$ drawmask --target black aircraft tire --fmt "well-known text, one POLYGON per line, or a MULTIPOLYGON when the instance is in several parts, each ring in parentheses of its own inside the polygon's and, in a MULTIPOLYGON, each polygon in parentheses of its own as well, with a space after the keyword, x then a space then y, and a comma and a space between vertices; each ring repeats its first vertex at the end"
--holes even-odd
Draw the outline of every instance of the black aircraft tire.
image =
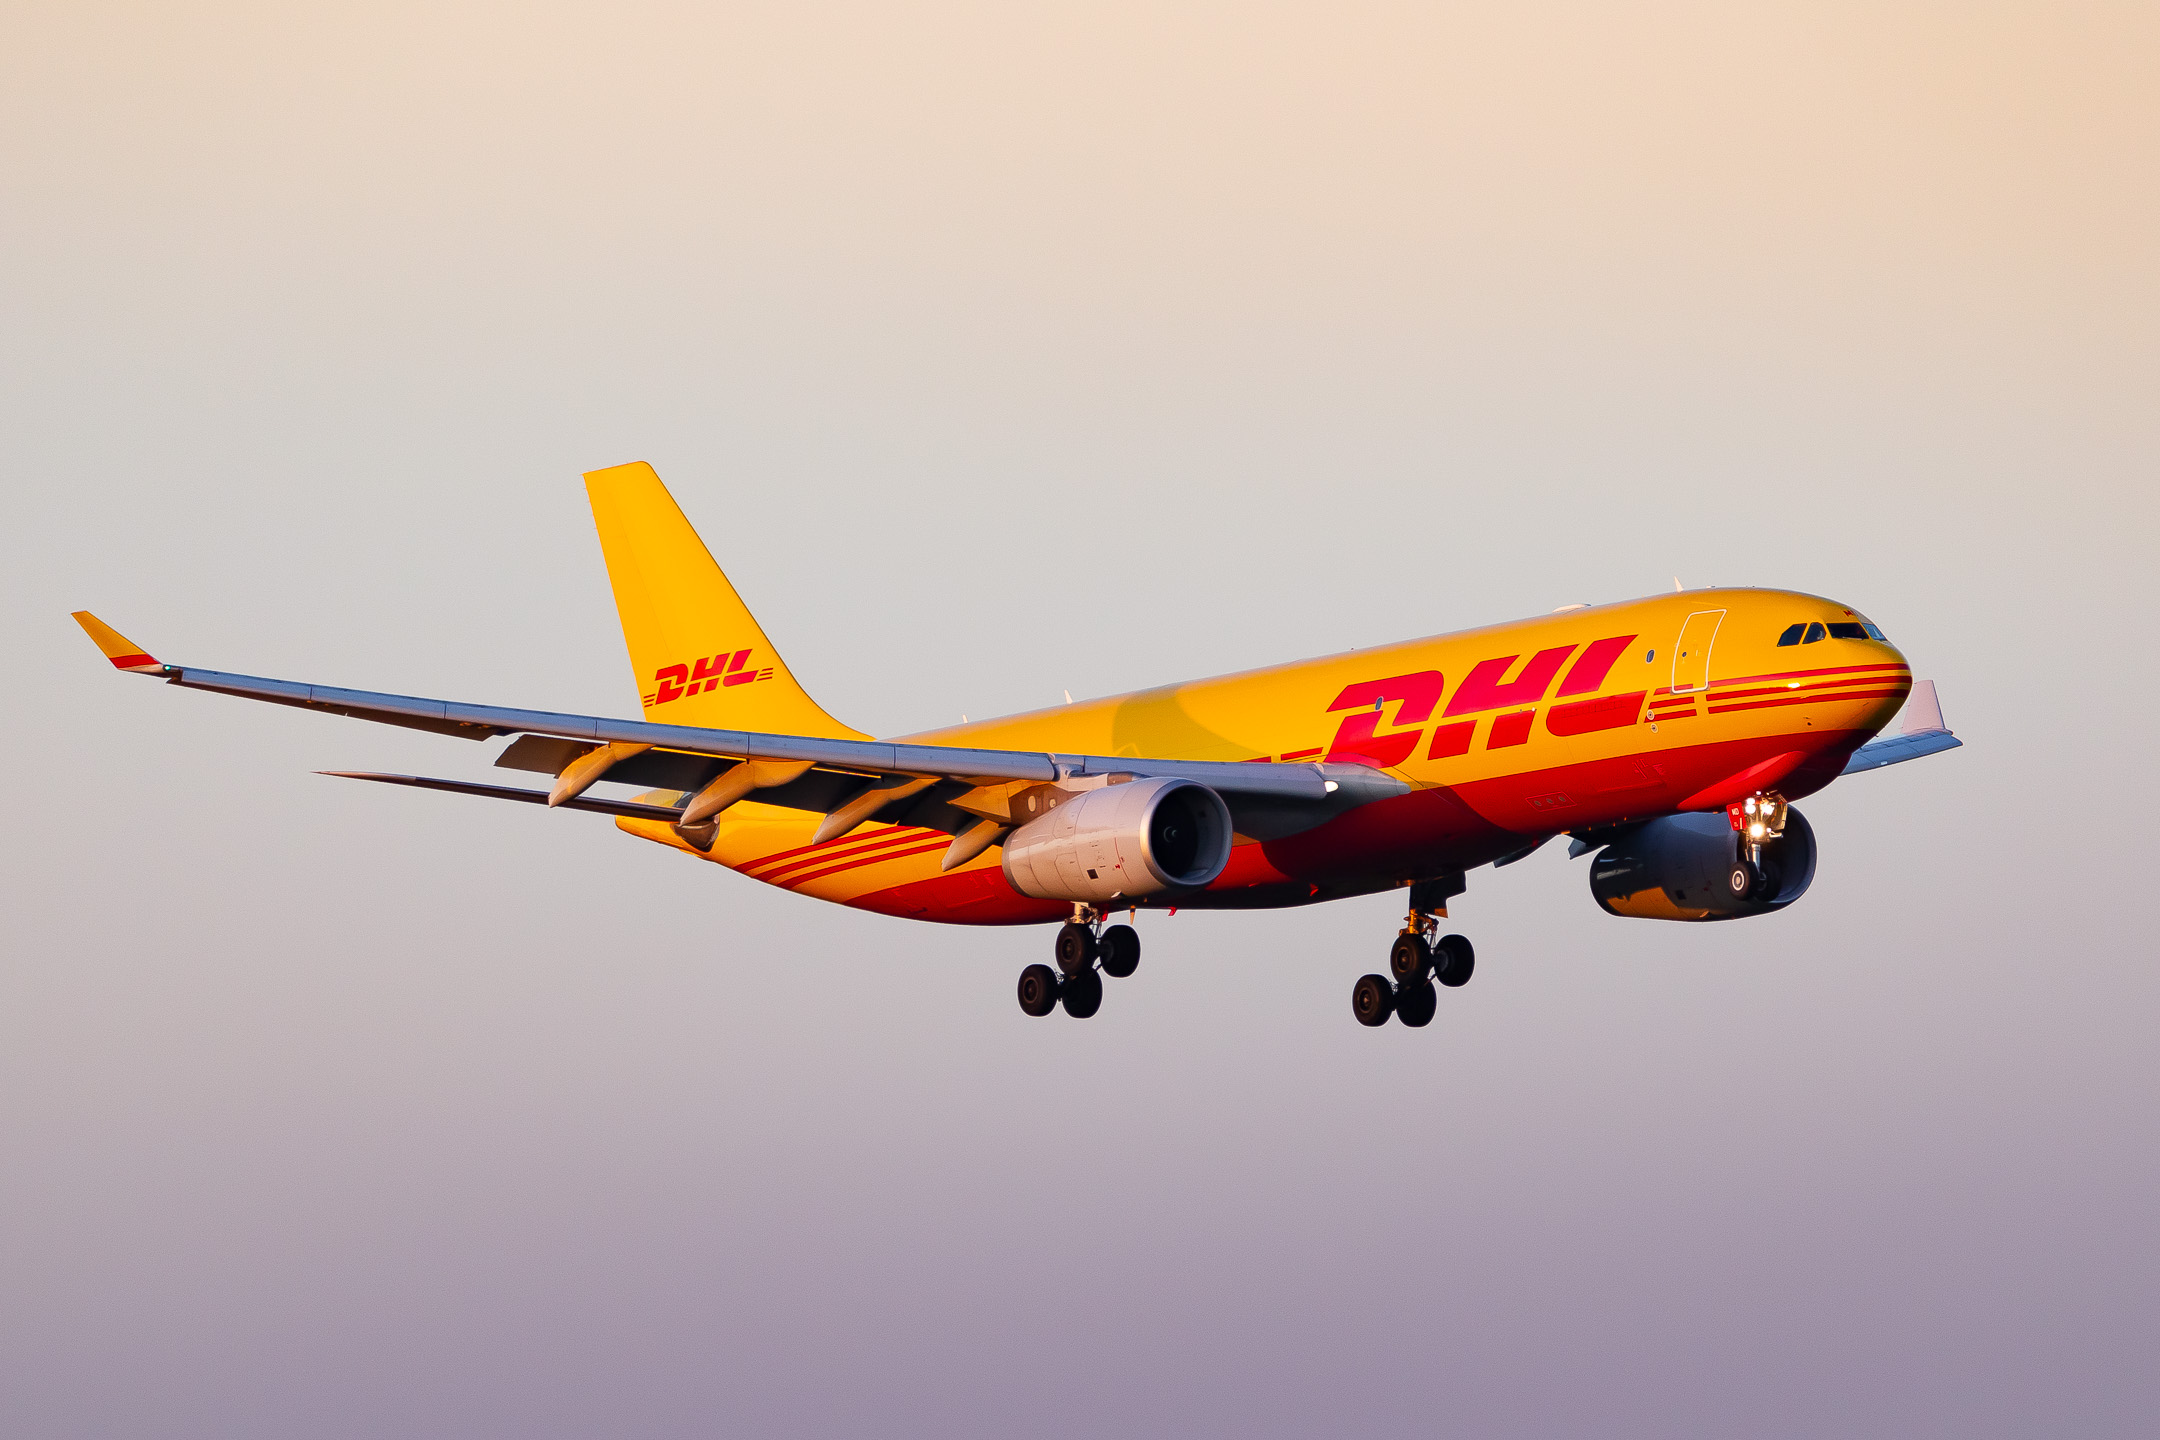
POLYGON ((1056 973, 1047 965, 1033 964, 1026 967, 1021 974, 1018 985, 1018 996, 1020 1007, 1027 1015, 1035 1017, 1047 1016, 1057 1005, 1059 985, 1056 973))
POLYGON ((1428 980, 1401 988, 1394 999, 1397 1018, 1406 1026, 1417 1028, 1429 1024, 1437 1012, 1438 1001, 1437 992, 1432 983, 1428 980))
POLYGON ((1358 979, 1353 990, 1353 1014, 1360 1024, 1371 1027, 1384 1025, 1395 1009, 1395 998, 1393 986, 1386 978, 1375 974, 1368 974, 1358 979))
POLYGON ((1094 1016, 1100 1008, 1103 994, 1103 983, 1101 975, 1091 969, 1066 979, 1060 987, 1059 997, 1068 1015, 1077 1020, 1094 1016))
POLYGON ((1077 975, 1092 968, 1097 949, 1094 937, 1087 926, 1072 921, 1061 927, 1055 942, 1055 956, 1059 970, 1068 977, 1077 975))
POLYGON ((1128 978, 1134 974, 1140 959, 1141 945, 1136 931, 1129 925, 1120 924, 1108 927, 1102 933, 1097 943, 1103 973, 1113 978, 1128 978))
POLYGON ((1390 949, 1390 967, 1395 980, 1401 985, 1413 985, 1421 981, 1433 968, 1434 959, 1432 949, 1420 934, 1406 933, 1397 936, 1390 949))
POLYGON ((1456 933, 1441 938, 1436 946, 1434 959, 1436 978, 1440 984, 1453 988, 1466 984, 1474 973, 1475 959, 1474 949, 1468 938, 1456 933))

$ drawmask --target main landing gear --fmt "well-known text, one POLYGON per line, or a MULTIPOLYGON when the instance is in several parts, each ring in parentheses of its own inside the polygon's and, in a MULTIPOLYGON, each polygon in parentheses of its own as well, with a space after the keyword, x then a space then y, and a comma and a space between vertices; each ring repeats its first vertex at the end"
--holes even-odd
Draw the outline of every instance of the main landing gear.
POLYGON ((1044 964, 1029 965, 1021 974, 1018 987, 1019 1006, 1028 1016, 1045 1016, 1062 1003, 1068 1015, 1077 1019, 1091 1018, 1099 1009, 1103 994, 1103 975, 1121 979, 1135 974, 1140 956, 1140 940, 1133 927, 1123 924, 1102 926, 1102 915, 1091 906, 1076 903, 1073 919, 1060 928, 1055 944, 1056 969, 1044 964))
POLYGON ((1392 1015, 1413 1028, 1429 1025, 1438 1010, 1437 985, 1455 988, 1467 983, 1475 969, 1475 954, 1470 941, 1460 934, 1438 935, 1439 921, 1446 917, 1445 899, 1463 889, 1460 875, 1420 882, 1411 888, 1411 911, 1390 949, 1390 977, 1371 973, 1357 980, 1352 996, 1354 1018, 1367 1027, 1383 1026, 1392 1015))

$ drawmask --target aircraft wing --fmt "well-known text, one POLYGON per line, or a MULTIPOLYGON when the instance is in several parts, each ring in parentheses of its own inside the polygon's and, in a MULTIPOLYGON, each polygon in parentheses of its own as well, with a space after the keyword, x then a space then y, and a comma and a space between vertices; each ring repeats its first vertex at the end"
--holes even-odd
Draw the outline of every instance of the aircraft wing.
POLYGON ((76 616, 116 667, 174 685, 474 739, 521 735, 496 763, 559 777, 549 793, 396 776, 399 782, 516 800, 536 795, 551 806, 566 804, 602 778, 682 791, 685 804, 666 811, 693 826, 753 792, 759 802, 827 813, 845 831, 907 803, 907 821, 952 829, 983 818, 1017 822, 1000 801, 1032 784, 1104 784, 1111 777, 1177 777, 1203 783, 1222 795, 1241 831, 1257 835, 1293 833, 1367 801, 1405 792, 1407 785, 1369 766, 1341 763, 1283 764, 1077 755, 757 733, 489 706, 256 677, 159 662, 85 611, 76 616), (701 811, 697 801, 746 763, 735 793, 701 811))
POLYGON ((1963 743, 1947 727, 1944 721, 1934 681, 1916 681, 1906 706, 1904 723, 1899 734, 1874 740, 1856 750, 1840 774, 1849 775, 1960 747, 1963 743))
MULTIPOLYGON (((547 792, 478 783, 415 776, 369 772, 317 772, 336 778, 350 778, 412 787, 546 805, 549 797, 547 792)), ((681 806, 663 806, 645 802, 594 798, 587 796, 561 801, 562 808, 673 822, 680 818, 681 806)))

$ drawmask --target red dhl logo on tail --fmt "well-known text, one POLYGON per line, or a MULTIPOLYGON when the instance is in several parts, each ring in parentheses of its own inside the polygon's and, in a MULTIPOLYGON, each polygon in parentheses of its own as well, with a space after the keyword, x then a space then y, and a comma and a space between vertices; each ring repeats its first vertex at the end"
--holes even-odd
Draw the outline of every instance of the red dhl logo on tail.
POLYGON ((690 663, 682 663, 661 668, 655 673, 656 690, 643 698, 647 706, 657 705, 710 691, 723 685, 734 686, 770 679, 774 672, 772 667, 752 668, 747 665, 753 649, 745 648, 731 653, 725 651, 690 663))

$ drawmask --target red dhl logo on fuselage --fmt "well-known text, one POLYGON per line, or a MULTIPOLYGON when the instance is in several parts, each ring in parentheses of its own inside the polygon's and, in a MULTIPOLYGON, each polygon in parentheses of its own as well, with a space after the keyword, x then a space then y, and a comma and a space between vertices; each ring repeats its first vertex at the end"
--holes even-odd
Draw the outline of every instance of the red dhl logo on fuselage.
MULTIPOLYGON (((1710 705, 1711 714, 1770 706, 1901 696, 1908 686, 1907 666, 1893 662, 1727 679, 1674 693, 1668 686, 1603 697, 1596 695, 1617 661, 1639 637, 1633 634, 1605 638, 1584 646, 1558 646, 1538 651, 1510 678, 1520 654, 1497 657, 1476 664, 1448 701, 1424 754, 1431 761, 1468 753, 1480 716, 1493 710, 1508 711, 1491 717, 1485 749, 1499 749, 1528 743, 1537 711, 1565 666, 1567 671, 1552 699, 1567 701, 1545 709, 1547 731, 1561 738, 1695 714, 1696 697, 1709 692, 1713 702, 1761 696, 1776 697, 1710 705), (1644 702, 1655 694, 1650 715, 1644 716, 1644 702)), ((1415 753, 1447 688, 1443 673, 1429 670, 1351 684, 1327 707, 1329 713, 1349 711, 1329 744, 1260 760, 1354 760, 1384 767, 1400 766, 1415 753), (1388 705, 1397 706, 1392 724, 1401 728, 1379 733, 1388 705)))
POLYGON ((747 666, 752 648, 744 648, 731 653, 726 651, 694 661, 663 667, 655 673, 656 690, 643 698, 646 706, 658 705, 710 691, 724 685, 729 687, 770 679, 774 672, 772 667, 754 668, 747 666))

